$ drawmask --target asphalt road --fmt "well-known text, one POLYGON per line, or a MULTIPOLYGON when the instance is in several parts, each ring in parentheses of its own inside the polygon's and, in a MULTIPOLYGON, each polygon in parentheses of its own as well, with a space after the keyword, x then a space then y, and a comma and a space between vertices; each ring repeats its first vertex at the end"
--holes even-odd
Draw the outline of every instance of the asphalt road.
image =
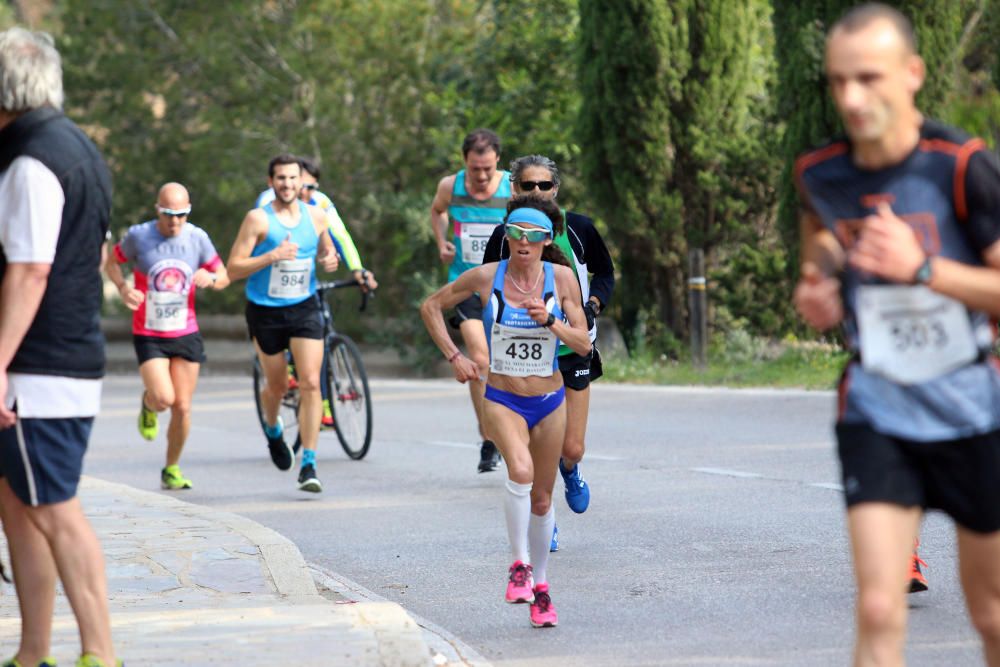
MULTIPOLYGON (((181 498, 247 516, 292 538, 309 562, 353 581, 449 631, 497 665, 846 665, 851 658, 853 585, 830 429, 834 399, 830 393, 652 388, 597 383, 593 391, 587 457, 582 468, 594 494, 589 511, 572 515, 561 496, 562 482, 557 480, 557 512, 562 549, 550 559, 549 578, 561 622, 557 629, 531 629, 526 606, 503 604, 509 554, 502 514, 503 472, 478 474, 474 424, 466 388, 449 381, 374 381, 375 439, 367 459, 350 462, 331 435, 321 441, 318 470, 326 490, 318 497, 296 491, 294 475, 273 468, 254 415, 249 377, 204 377, 196 396, 194 426, 181 468, 196 485, 181 498)), ((934 514, 924 521, 922 556, 929 562, 930 591, 912 597, 908 658, 909 665, 980 664, 979 646, 966 616, 957 581, 953 530, 946 519, 934 514)), ((165 441, 142 442, 135 431, 140 381, 132 377, 110 377, 85 473, 149 490, 157 489, 165 441)))

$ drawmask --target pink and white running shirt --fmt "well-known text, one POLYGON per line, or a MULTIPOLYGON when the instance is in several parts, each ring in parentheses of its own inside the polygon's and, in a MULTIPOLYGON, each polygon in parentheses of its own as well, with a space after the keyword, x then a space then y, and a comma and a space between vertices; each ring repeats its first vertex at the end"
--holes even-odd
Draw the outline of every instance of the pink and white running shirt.
POLYGON ((136 335, 169 338, 184 336, 198 331, 195 309, 195 286, 191 280, 198 267, 212 272, 223 263, 206 232, 195 225, 187 222, 177 236, 165 237, 158 230, 154 220, 132 226, 114 249, 116 259, 122 264, 132 262, 136 289, 144 292, 145 300, 133 314, 132 332, 136 335))

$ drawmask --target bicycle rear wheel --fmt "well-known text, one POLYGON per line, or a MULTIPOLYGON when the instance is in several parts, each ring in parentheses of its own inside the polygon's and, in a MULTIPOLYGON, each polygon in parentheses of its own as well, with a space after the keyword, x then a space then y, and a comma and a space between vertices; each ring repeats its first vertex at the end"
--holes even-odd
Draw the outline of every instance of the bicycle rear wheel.
POLYGON ((358 348, 350 338, 336 334, 329 343, 326 370, 330 391, 330 402, 334 420, 334 427, 341 445, 350 458, 360 460, 365 456, 370 446, 372 430, 372 412, 367 375, 358 348))
MULTIPOLYGON (((298 427, 298 411, 300 398, 297 386, 290 381, 281 400, 278 413, 283 423, 284 437, 286 442, 293 437, 293 451, 297 453, 301 447, 301 438, 298 427)), ((261 392, 266 386, 266 380, 258 359, 255 355, 253 365, 253 384, 255 404, 259 422, 263 432, 267 425, 261 400, 261 392)))

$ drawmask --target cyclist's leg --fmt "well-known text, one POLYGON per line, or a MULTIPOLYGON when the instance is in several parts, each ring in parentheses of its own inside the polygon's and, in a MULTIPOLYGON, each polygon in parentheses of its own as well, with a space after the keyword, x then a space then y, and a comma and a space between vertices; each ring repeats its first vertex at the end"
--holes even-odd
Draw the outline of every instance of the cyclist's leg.
POLYGON ((329 384, 328 369, 328 365, 331 361, 328 354, 327 341, 323 340, 323 354, 320 371, 320 387, 322 403, 322 426, 329 427, 333 424, 332 415, 333 404, 330 402, 332 393, 329 384))
POLYGON ((303 449, 316 451, 322 411, 322 402, 319 385, 320 381, 320 369, 322 362, 324 341, 320 339, 293 337, 290 340, 290 348, 294 361, 299 382, 300 402, 298 420, 303 449))
POLYGON ((178 464, 182 451, 190 430, 192 397, 196 386, 201 365, 180 357, 175 357, 170 360, 170 375, 172 379, 175 393, 175 399, 171 408, 171 418, 167 433, 167 449, 166 462, 167 466, 178 464))
POLYGON ((281 401, 287 389, 287 379, 288 375, 287 364, 284 349, 274 354, 265 354, 255 338, 254 344, 265 380, 265 385, 261 393, 261 401, 266 423, 270 426, 276 425, 281 401))
POLYGON ((320 378, 320 385, 321 397, 325 400, 329 400, 330 395, 330 391, 328 379, 326 371, 328 361, 329 361, 328 357, 326 341, 323 342, 320 378))

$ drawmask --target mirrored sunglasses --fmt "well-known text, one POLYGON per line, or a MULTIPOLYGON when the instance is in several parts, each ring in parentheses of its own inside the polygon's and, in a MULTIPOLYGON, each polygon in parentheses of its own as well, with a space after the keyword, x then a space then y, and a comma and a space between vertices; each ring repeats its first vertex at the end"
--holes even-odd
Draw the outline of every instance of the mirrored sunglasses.
POLYGON ((508 237, 513 240, 520 240, 525 237, 529 243, 540 242, 549 238, 550 234, 549 230, 543 229, 527 229, 514 224, 505 224, 505 232, 508 237))
POLYGON ((519 186, 522 191, 533 191, 536 187, 541 191, 546 192, 552 190, 555 185, 553 181, 549 180, 550 181, 520 181, 519 186))
POLYGON ((190 214, 191 210, 190 206, 186 208, 180 209, 173 209, 165 207, 157 206, 158 212, 169 217, 184 217, 190 214))
POLYGON ((313 183, 315 184, 303 184, 302 189, 310 191, 316 190, 318 187, 318 183, 313 183))

